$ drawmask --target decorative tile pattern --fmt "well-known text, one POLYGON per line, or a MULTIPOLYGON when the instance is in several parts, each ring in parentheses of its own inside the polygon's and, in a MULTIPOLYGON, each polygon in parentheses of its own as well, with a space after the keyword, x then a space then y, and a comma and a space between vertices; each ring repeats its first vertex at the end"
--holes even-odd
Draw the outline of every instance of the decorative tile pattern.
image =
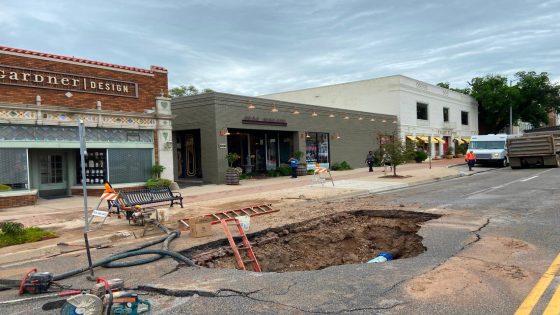
MULTIPOLYGON (((71 126, 47 126, 25 125, 10 125, 0 124, 0 140, 10 141, 78 141, 78 128, 71 126)), ((123 129, 101 128, 86 128, 86 141, 115 143, 116 142, 152 143, 153 143, 153 131, 149 130, 135 130, 123 129)))

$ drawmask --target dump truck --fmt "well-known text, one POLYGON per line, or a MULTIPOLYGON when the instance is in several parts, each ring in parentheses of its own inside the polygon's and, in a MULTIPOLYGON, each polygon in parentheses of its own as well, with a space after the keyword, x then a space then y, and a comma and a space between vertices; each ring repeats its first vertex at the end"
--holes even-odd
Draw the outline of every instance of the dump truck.
POLYGON ((510 165, 512 169, 515 169, 532 166, 537 166, 560 167, 560 131, 544 131, 542 132, 535 132, 527 133, 520 137, 508 139, 508 153, 510 165))

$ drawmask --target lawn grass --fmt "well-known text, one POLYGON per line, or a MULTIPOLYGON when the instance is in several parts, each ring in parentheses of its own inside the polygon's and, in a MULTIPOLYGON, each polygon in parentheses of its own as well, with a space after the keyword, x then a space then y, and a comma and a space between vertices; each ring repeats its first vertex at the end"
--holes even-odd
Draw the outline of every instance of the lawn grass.
POLYGON ((0 233, 0 248, 8 246, 21 244, 35 242, 39 241, 58 237, 54 232, 48 231, 42 229, 38 227, 28 227, 23 229, 23 233, 14 235, 15 234, 0 233))

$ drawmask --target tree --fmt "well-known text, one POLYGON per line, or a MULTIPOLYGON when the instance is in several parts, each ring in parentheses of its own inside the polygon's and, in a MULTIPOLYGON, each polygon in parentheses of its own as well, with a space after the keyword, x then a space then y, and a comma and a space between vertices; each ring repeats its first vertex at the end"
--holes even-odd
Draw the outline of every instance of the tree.
MULTIPOLYGON (((515 89, 511 88, 508 84, 508 79, 500 75, 490 75, 483 77, 475 77, 469 83, 471 91, 471 95, 478 101, 479 120, 479 124, 487 128, 487 133, 497 133, 509 124, 509 107, 513 105, 513 99, 517 97, 517 93, 515 89)), ((513 120, 515 121, 520 118, 518 110, 514 110, 513 120)))
POLYGON ((438 86, 444 88, 460 93, 469 95, 470 93, 470 89, 468 88, 462 88, 464 89, 458 88, 451 88, 449 82, 441 82, 436 84, 438 86))
POLYGON ((553 112, 557 113, 560 108, 560 85, 551 83, 547 73, 543 72, 539 74, 533 71, 529 72, 519 72, 515 75, 518 81, 515 87, 516 91, 515 100, 515 108, 521 120, 528 122, 537 127, 548 122, 548 113, 553 112))
POLYGON ((397 166, 404 164, 408 161, 414 159, 415 155, 415 149, 414 144, 409 142, 403 141, 397 136, 393 136, 390 141, 380 146, 382 150, 385 153, 386 157, 390 159, 393 170, 393 176, 397 177, 397 166))
POLYGON ((187 85, 189 86, 181 85, 180 86, 169 89, 169 95, 172 99, 173 98, 184 96, 196 95, 206 93, 215 92, 211 89, 207 88, 205 88, 201 91, 193 85, 187 85))
POLYGON ((509 125, 510 105, 512 109, 512 119, 514 122, 520 120, 528 122, 537 127, 548 121, 548 113, 560 111, 560 86, 556 84, 551 83, 546 72, 538 74, 532 71, 530 72, 520 72, 516 73, 516 85, 510 86, 513 80, 508 82, 508 78, 500 75, 490 75, 483 77, 473 78, 469 84, 471 88, 471 95, 479 102, 479 123, 486 128, 488 133, 498 133, 509 125))

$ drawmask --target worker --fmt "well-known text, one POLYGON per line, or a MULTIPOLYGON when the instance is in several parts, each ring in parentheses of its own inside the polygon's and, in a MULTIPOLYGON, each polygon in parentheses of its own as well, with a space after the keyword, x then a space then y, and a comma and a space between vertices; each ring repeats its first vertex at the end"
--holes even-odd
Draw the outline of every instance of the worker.
POLYGON ((297 178, 297 170, 299 166, 299 160, 293 156, 287 161, 291 164, 290 165, 292 170, 292 178, 297 178))
POLYGON ((367 156, 365 160, 365 162, 368 166, 369 168, 369 172, 373 172, 373 168, 375 159, 374 155, 372 151, 369 151, 367 156))
POLYGON ((476 157, 473 151, 471 149, 471 151, 467 153, 465 157, 465 161, 467 162, 469 169, 469 171, 473 171, 472 168, 475 165, 476 157))

